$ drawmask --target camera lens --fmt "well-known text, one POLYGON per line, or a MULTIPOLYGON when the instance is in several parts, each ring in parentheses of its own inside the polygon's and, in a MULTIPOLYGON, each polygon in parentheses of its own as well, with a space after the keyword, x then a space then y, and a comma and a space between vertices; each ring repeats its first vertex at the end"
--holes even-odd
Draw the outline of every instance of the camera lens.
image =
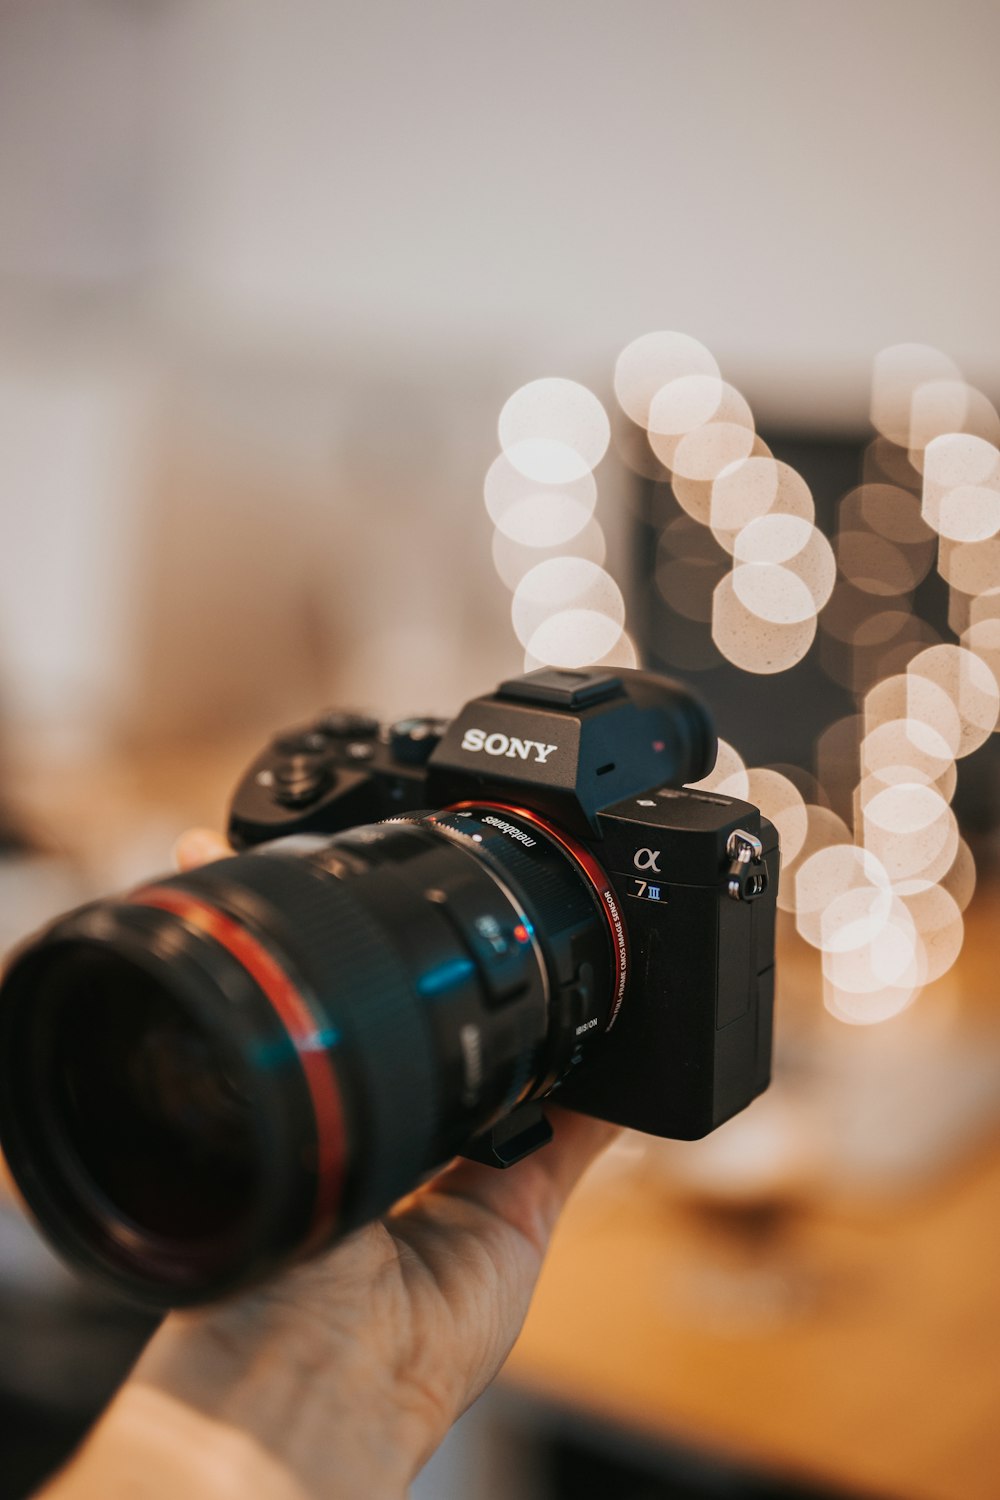
POLYGON ((170 1233, 196 1244, 242 1218, 254 1173, 253 1134, 249 1117, 249 1099, 230 1066, 226 1068, 213 1039, 166 987, 117 954, 71 944, 55 961, 45 979, 52 992, 41 1000, 54 1009, 51 1087, 52 1128, 76 1156, 81 1175, 87 1176, 98 1193, 132 1222, 156 1234, 170 1233))
POLYGON ((70 1260, 145 1302, 165 1306, 204 1301, 261 1277, 372 1219, 518 1106, 548 1093, 595 1049, 621 1003, 626 968, 625 933, 607 880, 588 852, 530 812, 485 804, 356 829, 331 839, 285 840, 68 915, 20 953, 0 990, 0 1139, 15 1178, 49 1236, 70 1260))

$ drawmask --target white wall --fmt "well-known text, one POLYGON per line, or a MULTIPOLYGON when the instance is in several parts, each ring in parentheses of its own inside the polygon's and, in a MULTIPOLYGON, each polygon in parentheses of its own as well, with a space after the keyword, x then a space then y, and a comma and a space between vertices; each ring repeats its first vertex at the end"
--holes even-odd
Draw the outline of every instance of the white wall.
MULTIPOLYGON (((607 396, 615 353, 651 327, 680 327, 707 341, 765 421, 843 426, 864 420, 871 355, 898 339, 937 342, 997 395, 1000 301, 996 289, 999 6, 990 0, 815 4, 808 0, 504 0, 364 0, 75 0, 0 0, 0 432, 17 433, 0 451, 0 688, 8 714, 65 720, 69 700, 100 718, 135 711, 155 727, 257 712, 267 722, 287 706, 381 682, 383 707, 447 703, 518 660, 479 499, 504 395, 542 373, 584 378, 607 396), (230 371, 260 379, 227 441, 190 417, 230 371), (247 433, 268 430, 283 453, 241 515, 247 433), (148 403, 134 400, 133 366, 167 406, 153 413, 154 442, 134 465, 130 411, 149 427, 148 403), (293 412, 300 386, 327 413, 321 438, 293 412), (188 485, 176 478, 207 443, 212 455, 188 485), (145 607, 131 637, 120 616, 125 599, 145 607), (285 672, 311 631, 312 665, 285 672), (62 431, 71 410, 79 441, 62 431)), ((608 462, 602 516, 620 569, 625 527, 608 462)))
POLYGON ((622 342, 653 326, 679 326, 704 337, 759 399, 794 417, 847 416, 862 408, 870 354, 886 343, 910 337, 943 344, 977 377, 994 378, 1000 307, 993 283, 1000 214, 996 182, 1000 8, 989 0, 881 0, 821 5, 808 0, 626 0, 508 0, 501 6, 464 0, 369 0, 363 5, 317 0, 167 0, 131 5, 100 0, 6 0, 0 19, 0 196, 0 273, 98 272, 131 275, 170 306, 197 304, 215 317, 417 363, 449 347, 499 361, 516 373, 603 371, 622 342))

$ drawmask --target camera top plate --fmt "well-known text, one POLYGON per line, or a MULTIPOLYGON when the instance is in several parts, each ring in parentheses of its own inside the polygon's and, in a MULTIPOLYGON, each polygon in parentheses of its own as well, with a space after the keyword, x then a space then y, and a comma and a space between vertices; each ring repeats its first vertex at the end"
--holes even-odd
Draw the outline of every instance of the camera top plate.
POLYGON ((459 796, 467 800, 527 798, 532 808, 550 815, 569 831, 588 839, 602 836, 598 815, 603 808, 655 786, 679 787, 706 774, 715 758, 716 740, 706 709, 685 687, 660 676, 629 669, 564 671, 544 669, 502 684, 498 691, 469 702, 452 722, 428 764, 428 795, 432 803, 459 796))
POLYGON ((503 682, 496 692, 470 701, 451 723, 429 718, 404 719, 386 729, 362 714, 330 713, 278 735, 245 773, 231 806, 230 835, 237 848, 300 832, 324 833, 461 800, 522 801, 584 839, 601 838, 600 810, 654 786, 679 787, 704 775, 714 760, 716 739, 705 708, 683 686, 661 677, 630 669, 542 670, 503 682))

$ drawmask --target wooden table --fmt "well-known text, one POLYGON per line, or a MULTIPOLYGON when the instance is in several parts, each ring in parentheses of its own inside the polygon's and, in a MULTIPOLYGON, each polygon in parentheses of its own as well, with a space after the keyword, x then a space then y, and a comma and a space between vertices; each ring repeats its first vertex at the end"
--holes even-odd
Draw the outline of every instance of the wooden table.
MULTIPOLYGON (((880 1206, 814 1196, 742 1208, 708 1204, 650 1171, 599 1165, 573 1201, 559 1229, 526 1328, 505 1370, 507 1383, 635 1431, 853 1492, 920 1500, 995 1500, 1000 1491, 1000 1141, 994 1138, 922 1191, 880 1206)), ((972 905, 959 977, 971 996, 996 994, 996 892, 985 892, 972 905)))

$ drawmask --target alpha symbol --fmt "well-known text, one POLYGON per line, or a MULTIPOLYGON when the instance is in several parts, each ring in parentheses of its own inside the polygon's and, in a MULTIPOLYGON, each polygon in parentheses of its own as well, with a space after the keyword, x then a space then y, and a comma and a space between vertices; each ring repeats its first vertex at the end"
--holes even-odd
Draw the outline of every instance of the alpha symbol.
POLYGON ((639 848, 634 855, 634 864, 637 869, 653 871, 660 873, 658 864, 659 852, 646 848, 639 848))

